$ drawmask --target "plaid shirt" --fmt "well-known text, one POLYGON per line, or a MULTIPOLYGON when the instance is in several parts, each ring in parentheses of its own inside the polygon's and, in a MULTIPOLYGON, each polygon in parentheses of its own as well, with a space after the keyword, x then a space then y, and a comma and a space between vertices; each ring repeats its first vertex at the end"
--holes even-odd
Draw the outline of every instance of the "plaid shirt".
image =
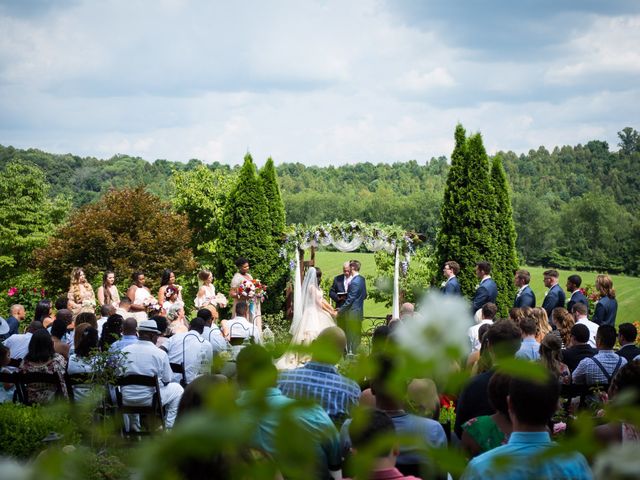
POLYGON ((334 422, 340 422, 349 417, 351 408, 358 403, 361 391, 357 383, 343 376, 338 372, 336 367, 328 364, 316 362, 308 362, 305 366, 295 369, 281 372, 278 381, 278 387, 284 395, 297 399, 310 399, 320 404, 334 422))
POLYGON ((618 355, 612 350, 601 350, 593 357, 583 358, 573 372, 572 379, 575 384, 585 384, 589 385, 596 384, 609 384, 610 380, 605 375, 599 366, 592 360, 595 359, 599 361, 610 376, 613 377, 614 371, 618 365, 618 370, 627 363, 626 359, 618 355))

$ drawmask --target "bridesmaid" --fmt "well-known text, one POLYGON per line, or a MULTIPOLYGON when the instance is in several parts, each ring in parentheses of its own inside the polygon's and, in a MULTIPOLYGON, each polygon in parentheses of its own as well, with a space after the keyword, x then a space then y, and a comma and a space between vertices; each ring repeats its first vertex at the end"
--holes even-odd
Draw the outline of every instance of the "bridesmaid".
POLYGON ((84 302, 92 302, 95 308, 95 297, 93 289, 87 280, 84 270, 81 268, 77 267, 72 270, 70 286, 68 293, 68 308, 76 315, 82 311, 84 302))
MULTIPOLYGON (((239 301, 246 301, 248 300, 239 293, 240 287, 245 280, 251 282, 253 281, 253 277, 249 273, 250 266, 248 260, 243 257, 239 257, 235 263, 238 269, 231 281, 230 295, 233 299, 233 316, 235 316, 235 307, 239 301)), ((255 324, 259 332, 262 332, 261 305, 259 301, 248 301, 249 305, 249 321, 255 324)))
POLYGON ((213 279, 213 275, 209 270, 203 269, 198 274, 198 278, 200 285, 195 301, 195 306, 199 309, 214 303, 214 300, 216 296, 215 288, 212 283, 213 279))
POLYGON ((117 310, 120 300, 120 296, 116 285, 115 284, 115 273, 111 271, 106 271, 103 276, 102 284, 97 291, 97 297, 99 306, 108 305, 113 305, 117 310))
POLYGON ((178 290, 178 300, 182 302, 182 294, 181 296, 182 287, 175 284, 175 273, 170 269, 165 269, 162 273, 161 280, 161 284, 160 288, 158 292, 158 301, 160 305, 163 305, 166 300, 166 290, 169 285, 177 286, 178 290))
POLYGON ((130 312, 140 324, 140 321, 147 320, 146 307, 143 302, 152 296, 150 290, 145 285, 145 276, 143 272, 138 271, 133 273, 132 278, 133 284, 127 289, 127 296, 131 301, 130 312))

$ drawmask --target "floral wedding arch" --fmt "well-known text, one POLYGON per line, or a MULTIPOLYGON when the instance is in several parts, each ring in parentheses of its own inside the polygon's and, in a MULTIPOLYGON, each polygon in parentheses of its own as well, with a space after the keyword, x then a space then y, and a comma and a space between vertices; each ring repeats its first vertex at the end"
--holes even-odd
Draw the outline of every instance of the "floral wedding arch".
POLYGON ((280 253, 281 257, 291 259, 291 267, 295 270, 293 290, 293 313, 294 321, 302 316, 301 287, 301 257, 306 250, 323 246, 332 246, 342 252, 348 252, 355 251, 363 245, 371 252, 383 250, 390 254, 395 254, 395 262, 393 287, 393 318, 399 318, 399 279, 401 268, 404 274, 408 267, 410 257, 414 252, 414 246, 418 239, 417 235, 398 227, 375 223, 371 224, 358 221, 327 223, 312 227, 301 225, 293 225, 287 235, 280 253))

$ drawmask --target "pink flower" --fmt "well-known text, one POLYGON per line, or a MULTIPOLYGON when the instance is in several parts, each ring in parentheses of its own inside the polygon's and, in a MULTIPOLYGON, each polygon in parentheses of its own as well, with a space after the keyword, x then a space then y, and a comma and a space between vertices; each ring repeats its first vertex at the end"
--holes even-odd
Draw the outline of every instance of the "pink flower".
POLYGON ((8 296, 12 297, 13 296, 17 293, 18 293, 18 289, 15 287, 11 287, 8 292, 8 296))
POLYGON ((566 423, 562 422, 557 422, 559 423, 554 423, 553 428, 553 434, 556 435, 566 431, 567 426, 566 423))

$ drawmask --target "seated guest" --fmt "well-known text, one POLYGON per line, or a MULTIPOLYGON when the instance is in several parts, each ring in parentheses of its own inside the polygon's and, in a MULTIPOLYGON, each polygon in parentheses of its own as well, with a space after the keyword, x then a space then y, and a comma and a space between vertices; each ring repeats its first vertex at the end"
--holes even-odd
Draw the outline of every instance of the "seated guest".
POLYGON ((161 315, 155 315, 149 319, 156 321, 158 329, 161 333, 158 338, 156 342, 156 346, 160 347, 166 343, 171 335, 169 328, 169 323, 166 317, 161 315))
MULTIPOLYGON (((60 354, 55 353, 52 339, 50 334, 46 329, 42 328, 33 333, 29 343, 28 352, 19 368, 22 373, 43 373, 56 374, 59 380, 59 388, 64 396, 67 397, 67 393, 65 380, 66 360, 60 354)), ((57 390, 55 386, 48 384, 36 384, 27 384, 27 391, 29 402, 42 404, 51 402, 54 398, 57 390)))
POLYGON ((631 323, 621 323, 618 328, 618 340, 621 347, 616 353, 624 358, 629 362, 631 361, 640 354, 640 348, 635 344, 638 333, 636 327, 631 323))
MULTIPOLYGON (((249 415, 253 414, 256 418, 246 418, 251 424, 257 421, 256 430, 251 445, 271 455, 279 465, 279 442, 285 441, 286 431, 279 428, 283 415, 282 411, 295 405, 296 401, 284 395, 276 386, 278 373, 271 356, 261 345, 249 345, 240 351, 237 358, 237 381, 241 392, 236 404, 249 415), (266 403, 268 409, 261 408, 266 403)), ((326 412, 317 404, 291 409, 287 419, 291 421, 288 428, 297 428, 306 432, 308 438, 315 447, 317 453, 318 477, 327 478, 330 474, 335 478, 341 478, 341 456, 338 432, 326 412)), ((313 472, 308 472, 308 478, 314 478, 313 472)), ((288 478, 287 472, 283 470, 283 477, 288 478)))
MULTIPOLYGON (((97 351, 99 340, 97 329, 87 324, 84 324, 77 328, 81 331, 77 342, 74 353, 70 356, 66 372, 70 375, 86 373, 91 373, 94 369, 93 359, 92 355, 97 351)), ((75 399, 85 398, 88 394, 90 390, 90 385, 86 384, 84 385, 77 385, 73 387, 75 399)))
POLYGON ((541 345, 536 341, 537 325, 535 318, 530 317, 526 317, 521 320, 519 325, 521 332, 522 339, 521 346, 514 356, 517 358, 533 361, 539 360, 540 356, 539 350, 541 345))
POLYGON ((56 320, 61 320, 65 322, 67 330, 65 336, 61 340, 70 345, 72 351, 73 348, 74 340, 74 331, 75 325, 72 311, 67 309, 61 309, 57 311, 55 316, 56 320))
MULTIPOLYGON (((488 384, 494 373, 494 368, 472 377, 459 396, 454 430, 459 439, 462 435, 462 425, 472 418, 484 415, 491 415, 496 412, 489 402, 488 391, 488 384)), ((499 363, 501 358, 513 358, 520 345, 521 332, 519 328, 509 320, 503 320, 493 324, 486 333, 487 349, 493 365, 499 363)))
POLYGON ((562 348, 566 348, 569 344, 571 328, 575 325, 575 320, 571 314, 565 309, 561 307, 556 307, 552 312, 552 316, 553 322, 556 327, 561 339, 563 346, 562 348))
MULTIPOLYGON (((191 383, 195 378, 205 374, 211 373, 211 364, 213 356, 212 346, 202 335, 205 323, 202 318, 196 317, 190 323, 190 331, 171 336, 164 345, 159 347, 168 353, 170 363, 181 364, 184 369, 184 380, 186 384, 191 383)), ((180 383, 183 379, 181 374, 174 373, 172 381, 180 383)))
POLYGON ((486 333, 491 325, 485 324, 479 328, 478 333, 480 344, 480 349, 470 353, 467 359, 467 367, 471 369, 471 374, 476 375, 484 372, 490 369, 492 366, 491 360, 488 353, 487 343, 485 337, 486 333))
POLYGON ((216 389, 220 385, 228 383, 228 377, 219 374, 213 375, 203 375, 196 378, 185 388, 179 404, 176 422, 179 422, 186 414, 206 408, 207 400, 212 390, 216 389))
POLYGON ((560 383, 565 384, 571 384, 571 373, 567 365, 561 361, 561 347, 562 343, 557 332, 551 332, 545 336, 540 345, 540 361, 547 369, 551 373, 557 378, 560 383))
POLYGON ((471 345, 471 352, 478 351, 480 350, 480 342, 478 332, 482 325, 492 325, 497 312, 497 306, 493 303, 486 303, 481 309, 481 317, 480 322, 473 326, 469 328, 468 333, 469 340, 471 345))
POLYGON ((202 335, 211 345, 214 357, 222 351, 227 350, 228 346, 229 346, 220 328, 215 323, 216 318, 217 318, 209 308, 203 308, 197 311, 197 316, 205 320, 205 326, 202 335))
POLYGON ((314 351, 311 361, 299 368, 279 372, 278 387, 286 395, 291 398, 312 400, 319 404, 336 424, 340 424, 350 416, 351 409, 358 404, 360 393, 360 388, 356 382, 340 374, 335 366, 341 359, 346 349, 347 342, 345 332, 338 327, 329 327, 321 332, 314 342, 314 351))
MULTIPOLYGON (((146 320, 139 323, 138 328, 139 341, 124 347, 122 351, 127 356, 124 367, 125 375, 137 374, 135 375, 157 376, 160 387, 160 395, 162 404, 165 408, 165 424, 168 429, 172 428, 176 417, 178 405, 183 392, 183 387, 178 383, 172 382, 172 371, 167 353, 154 345, 160 332, 157 328, 156 322, 152 320, 146 320)), ((148 405, 152 402, 153 391, 148 387, 131 385, 122 388, 123 399, 124 405, 148 405)))
POLYGON ((236 316, 230 320, 221 320, 221 328, 225 338, 233 344, 238 340, 241 344, 244 339, 252 338, 257 343, 261 343, 260 334, 259 329, 253 324, 247 320, 248 306, 246 302, 239 301, 235 307, 236 316))
POLYGON ((413 316, 415 313, 415 308, 414 304, 409 302, 406 302, 401 305, 399 313, 399 320, 402 321, 410 320, 413 316))
MULTIPOLYGON (((0 403, 12 402, 14 398, 15 390, 15 385, 6 383, 0 383, 0 403)), ((0 343, 0 372, 7 373, 11 373, 11 369, 8 366, 11 360, 10 351, 7 347, 0 343)))
MULTIPOLYGON (((636 360, 628 363, 620 369, 612 381, 609 390, 609 398, 614 404, 621 394, 627 395, 627 400, 624 405, 640 408, 640 361, 636 360)), ((637 426, 630 422, 613 421, 595 428, 595 436, 604 445, 625 442, 640 442, 640 431, 637 426)))
POLYGON ((66 295, 64 295, 57 298, 54 304, 55 310, 58 311, 65 309, 68 309, 68 299, 66 295))
POLYGON ((430 418, 437 420, 439 418, 440 406, 440 401, 436 385, 434 381, 430 379, 423 378, 421 379, 412 379, 409 383, 405 400, 405 408, 411 413, 418 416, 430 418))
POLYGON ((54 344, 54 348, 55 352, 60 354, 66 359, 70 358, 69 357, 71 345, 70 345, 64 341, 67 333, 67 325, 64 319, 55 319, 51 326, 51 336, 54 344))
POLYGON ((573 372, 582 359, 594 356, 597 352, 597 350, 589 345, 590 332, 587 326, 583 324, 575 324, 571 329, 568 347, 562 351, 561 359, 567 366, 571 372, 573 372))
POLYGON ((91 312, 82 312, 76 316, 75 321, 75 329, 73 338, 73 342, 74 346, 78 343, 78 337, 80 334, 78 331, 78 327, 85 324, 90 326, 96 329, 98 328, 96 315, 91 312))
POLYGON ((29 324, 24 334, 14 334, 2 343, 10 350, 11 359, 23 359, 27 354, 29 350, 29 346, 32 336, 35 332, 44 328, 41 322, 36 322, 34 321, 29 324))
POLYGON ((351 423, 349 430, 349 435, 352 444, 350 453, 354 456, 358 456, 360 452, 366 452, 374 455, 374 462, 368 477, 380 480, 389 479, 398 479, 417 480, 419 477, 405 476, 395 467, 399 451, 398 447, 394 439, 396 431, 393 421, 385 412, 378 410, 372 410, 368 415, 366 423, 358 429, 351 423), (372 452, 373 448, 377 449, 372 452))
POLYGON ((494 414, 479 416, 468 421, 463 425, 462 444, 465 450, 473 457, 507 443, 512 430, 512 425, 507 406, 507 399, 511 377, 500 373, 495 373, 489 382, 488 389, 489 402, 496 411, 494 414))
POLYGON ((466 480, 477 479, 532 479, 536 478, 557 479, 591 479, 592 475, 586 460, 580 453, 566 453, 562 455, 544 456, 546 450, 554 445, 550 438, 547 425, 557 409, 559 397, 559 385, 556 379, 551 376, 542 384, 516 378, 510 381, 507 405, 513 428, 507 444, 486 452, 470 461, 462 477, 466 480))
POLYGON ((531 316, 532 308, 530 307, 523 307, 519 308, 515 307, 510 309, 509 314, 509 319, 517 325, 519 325, 521 319, 527 316, 531 316))
POLYGON ((54 317, 52 313, 52 301, 48 299, 44 299, 40 300, 36 306, 34 314, 34 321, 38 321, 42 323, 45 328, 49 328, 54 321, 54 317))
POLYGON ((12 335, 18 334, 20 322, 24 321, 26 317, 26 312, 24 306, 19 304, 15 304, 10 307, 9 313, 9 317, 5 320, 9 325, 9 332, 6 334, 7 338, 12 335))
POLYGON ((590 333, 589 341, 588 342, 591 347, 596 347, 596 343, 595 339, 597 332, 598 328, 598 324, 591 321, 587 318, 587 314, 588 308, 582 303, 575 303, 572 311, 576 324, 581 324, 585 325, 588 329, 590 333))
POLYGON ((137 320, 133 317, 129 317, 122 322, 122 337, 112 343, 109 348, 109 352, 117 352, 122 351, 126 347, 130 345, 138 342, 137 329, 138 325, 137 320))
POLYGON ((180 333, 184 333, 188 331, 188 325, 185 314, 184 306, 183 302, 178 301, 169 307, 168 311, 166 313, 166 317, 169 323, 168 329, 172 335, 180 333))
POLYGON ((119 339, 122 333, 123 317, 117 313, 108 318, 103 328, 102 334, 100 338, 99 346, 101 351, 109 351, 112 344, 119 339))
POLYGON ((136 313, 131 311, 131 307, 132 303, 130 299, 126 296, 125 296, 120 299, 119 306, 116 310, 115 314, 119 315, 123 318, 127 318, 132 315, 128 313, 136 313))
MULTIPOLYGON (((627 363, 626 359, 616 354, 613 350, 616 340, 616 328, 609 325, 601 325, 598 329, 596 340, 598 351, 593 357, 584 358, 578 365, 572 374, 573 383, 580 384, 592 385, 599 384, 610 384, 612 379, 621 367, 627 363)), ((575 307, 582 304, 577 304, 575 307)))
POLYGON ((535 337, 537 342, 540 343, 542 339, 545 335, 553 330, 552 326, 549 322, 549 317, 547 312, 544 308, 540 307, 532 308, 530 317, 534 318, 536 322, 536 332, 535 337))
POLYGON ((100 311, 101 309, 101 317, 97 321, 98 333, 99 337, 101 336, 103 327, 106 322, 108 317, 116 313, 116 309, 112 304, 101 305, 100 311))

